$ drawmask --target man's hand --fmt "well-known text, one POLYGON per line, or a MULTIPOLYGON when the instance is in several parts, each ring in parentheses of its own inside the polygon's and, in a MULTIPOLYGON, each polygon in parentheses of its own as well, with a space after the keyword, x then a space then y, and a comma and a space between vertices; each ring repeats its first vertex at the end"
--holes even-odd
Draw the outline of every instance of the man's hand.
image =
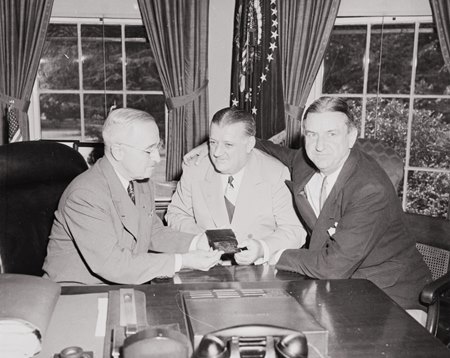
POLYGON ((180 255, 182 256, 182 268, 197 269, 195 270, 208 271, 212 267, 218 264, 223 253, 223 251, 216 251, 218 250, 210 251, 206 251, 199 250, 193 251, 180 255))
POLYGON ((244 241, 237 246, 242 247, 247 247, 247 249, 235 254, 234 257, 236 261, 239 265, 247 265, 251 264, 264 255, 264 251, 261 243, 257 240, 249 239, 244 241))
POLYGON ((208 156, 209 151, 208 148, 208 144, 209 143, 205 142, 200 145, 194 148, 183 156, 183 163, 188 166, 193 165, 193 164, 198 165, 202 159, 208 156))

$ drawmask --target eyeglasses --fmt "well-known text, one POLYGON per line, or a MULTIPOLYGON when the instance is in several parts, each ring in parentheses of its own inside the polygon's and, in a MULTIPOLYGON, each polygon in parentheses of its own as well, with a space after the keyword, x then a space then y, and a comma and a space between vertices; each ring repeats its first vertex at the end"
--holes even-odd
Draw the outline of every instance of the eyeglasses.
POLYGON ((157 144, 155 144, 150 147, 146 149, 137 148, 137 147, 124 143, 117 143, 118 145, 122 145, 145 153, 148 155, 151 155, 157 152, 159 153, 162 148, 162 143, 160 142, 157 144))

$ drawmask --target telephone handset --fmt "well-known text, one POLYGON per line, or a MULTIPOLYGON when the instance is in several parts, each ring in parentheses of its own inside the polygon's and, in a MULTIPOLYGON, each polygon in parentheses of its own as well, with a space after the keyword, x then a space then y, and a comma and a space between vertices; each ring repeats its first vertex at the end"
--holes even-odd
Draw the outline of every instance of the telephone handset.
POLYGON ((241 352, 247 355, 251 352, 265 352, 264 358, 307 358, 308 354, 308 349, 306 337, 303 333, 293 330, 276 326, 255 324, 257 325, 243 325, 235 326, 215 331, 205 335, 200 342, 194 354, 194 358, 237 358, 241 357, 241 352))

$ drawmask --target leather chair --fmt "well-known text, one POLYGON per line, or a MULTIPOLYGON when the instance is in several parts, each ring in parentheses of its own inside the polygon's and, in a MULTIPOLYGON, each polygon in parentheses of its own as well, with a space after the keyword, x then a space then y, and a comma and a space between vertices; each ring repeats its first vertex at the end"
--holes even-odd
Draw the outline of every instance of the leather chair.
POLYGON ((450 348, 450 244, 450 221, 442 218, 436 218, 415 214, 406 213, 407 224, 410 231, 415 237, 417 242, 416 246, 423 256, 432 274, 433 281, 423 288, 420 299, 428 308, 426 326, 430 333, 436 336, 445 344, 450 348))
POLYGON ((39 276, 43 274, 42 267, 46 254, 48 239, 53 221, 55 211, 62 193, 73 178, 87 169, 87 164, 81 155, 75 150, 67 146, 56 142, 35 141, 7 144, 0 147, 0 273, 19 273, 39 276))
MULTIPOLYGON (((420 299, 428 308, 426 322, 426 327, 430 333, 436 336, 450 348, 450 293, 450 275, 449 271, 450 251, 450 221, 416 214, 405 213, 406 223, 411 233, 416 238, 416 247, 423 257, 432 274, 433 281, 424 287, 420 299)), ((387 173, 397 191, 402 181, 404 170, 403 160, 394 150, 380 141, 373 139, 360 139, 354 144, 373 157, 387 173)))
POLYGON ((397 192, 398 192, 401 184, 402 179, 404 175, 404 166, 403 159, 390 147, 379 140, 368 138, 360 138, 356 141, 355 145, 368 154, 372 156, 385 171, 388 175, 392 182, 397 192))

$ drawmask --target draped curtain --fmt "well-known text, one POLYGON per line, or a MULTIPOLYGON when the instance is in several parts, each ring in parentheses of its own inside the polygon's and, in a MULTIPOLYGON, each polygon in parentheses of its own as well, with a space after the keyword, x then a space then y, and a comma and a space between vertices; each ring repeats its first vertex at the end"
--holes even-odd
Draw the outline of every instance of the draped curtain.
POLYGON ((441 49, 445 63, 449 72, 450 72, 450 0, 430 0, 430 3, 433 15, 433 18, 436 25, 441 49))
POLYGON ((301 117, 309 94, 326 50, 338 11, 340 0, 280 0, 278 4, 279 28, 280 35, 279 40, 279 47, 281 62, 284 103, 286 123, 286 145, 292 147, 299 147, 300 141, 301 117))
POLYGON ((53 0, 1 0, 0 5, 0 108, 1 112, 0 135, 0 144, 4 144, 7 140, 8 128, 12 138, 18 138, 19 131, 24 141, 29 139, 28 119, 27 112, 33 85, 37 72, 53 4, 53 0), (7 123, 6 118, 11 119, 11 123, 7 123), (17 120, 18 126, 15 125, 17 120))
POLYGON ((209 124, 207 84, 208 64, 208 34, 209 0, 179 0, 175 1, 159 0, 138 0, 142 19, 147 31, 151 48, 153 52, 161 80, 169 112, 168 117, 168 139, 166 145, 167 162, 166 167, 166 180, 177 180, 181 173, 182 158, 185 153, 205 140, 207 136, 209 124))
POLYGON ((231 90, 231 105, 245 110, 253 114, 256 124, 258 137, 266 139, 270 137, 284 129, 284 121, 283 94, 280 73, 280 66, 278 54, 278 23, 277 6, 275 0, 236 0, 234 25, 233 44, 231 90))

